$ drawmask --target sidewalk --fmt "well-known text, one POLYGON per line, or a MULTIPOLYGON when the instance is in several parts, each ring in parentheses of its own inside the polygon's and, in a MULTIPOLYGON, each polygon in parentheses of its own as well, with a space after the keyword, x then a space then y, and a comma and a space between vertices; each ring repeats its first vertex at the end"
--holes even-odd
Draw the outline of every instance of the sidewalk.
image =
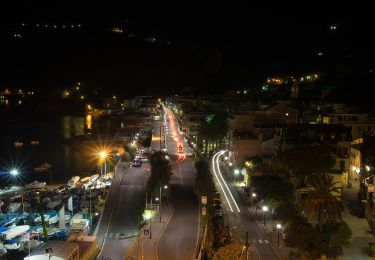
POLYGON ((140 231, 138 239, 135 239, 129 247, 128 252, 126 252, 125 257, 126 260, 140 259, 143 260, 158 260, 157 251, 157 244, 165 228, 168 223, 173 212, 173 206, 170 202, 168 206, 164 203, 163 203, 161 224, 159 221, 160 219, 159 211, 154 217, 151 224, 151 239, 149 234, 145 235, 144 233, 144 229, 149 229, 149 225, 145 226, 145 228, 140 231))
POLYGON ((367 220, 365 217, 361 218, 355 215, 360 209, 361 203, 358 199, 359 185, 359 180, 352 180, 352 187, 343 189, 342 195, 344 206, 345 211, 343 217, 344 221, 348 224, 352 231, 352 237, 351 246, 344 248, 344 254, 341 259, 349 260, 350 259, 371 259, 367 254, 367 250, 370 242, 375 242, 374 235, 370 233, 370 228, 367 220))

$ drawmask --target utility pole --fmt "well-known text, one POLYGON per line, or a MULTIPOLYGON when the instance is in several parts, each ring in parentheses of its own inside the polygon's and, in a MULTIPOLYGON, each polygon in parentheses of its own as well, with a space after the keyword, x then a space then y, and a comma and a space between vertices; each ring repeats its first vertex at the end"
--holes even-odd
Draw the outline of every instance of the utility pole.
POLYGON ((161 140, 162 134, 162 126, 160 123, 160 152, 162 149, 162 138, 161 140))
POLYGON ((162 193, 162 186, 160 182, 159 195, 159 214, 160 218, 159 219, 159 223, 161 223, 162 215, 162 196, 161 191, 162 193))
POLYGON ((246 248, 245 252, 246 256, 245 254, 245 259, 248 260, 248 249, 249 245, 248 238, 248 232, 246 232, 245 241, 245 250, 246 248))

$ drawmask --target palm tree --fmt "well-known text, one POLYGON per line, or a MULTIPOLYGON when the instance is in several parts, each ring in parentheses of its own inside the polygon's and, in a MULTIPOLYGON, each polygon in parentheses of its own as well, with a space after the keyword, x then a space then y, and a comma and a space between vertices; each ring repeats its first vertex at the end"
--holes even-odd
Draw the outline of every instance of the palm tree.
POLYGON ((333 177, 326 174, 318 174, 320 175, 315 175, 310 178, 308 191, 306 199, 302 203, 302 208, 303 212, 307 218, 314 222, 318 224, 320 230, 322 231, 323 226, 327 224, 334 224, 340 222, 342 219, 342 213, 344 209, 341 199, 340 194, 340 187, 336 185, 339 182, 333 182, 333 177))

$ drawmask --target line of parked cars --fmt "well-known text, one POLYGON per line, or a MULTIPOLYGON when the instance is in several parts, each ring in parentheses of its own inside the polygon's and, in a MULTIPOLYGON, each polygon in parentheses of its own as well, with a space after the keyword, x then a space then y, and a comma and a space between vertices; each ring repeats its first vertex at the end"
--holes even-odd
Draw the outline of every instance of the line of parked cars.
POLYGON ((141 167, 142 165, 142 163, 148 163, 149 161, 150 154, 151 152, 149 148, 143 148, 139 150, 136 155, 132 162, 132 166, 135 167, 141 167))
POLYGON ((223 220, 222 205, 220 195, 220 193, 215 190, 215 195, 213 203, 214 213, 214 219, 213 217, 214 224, 223 224, 223 220))

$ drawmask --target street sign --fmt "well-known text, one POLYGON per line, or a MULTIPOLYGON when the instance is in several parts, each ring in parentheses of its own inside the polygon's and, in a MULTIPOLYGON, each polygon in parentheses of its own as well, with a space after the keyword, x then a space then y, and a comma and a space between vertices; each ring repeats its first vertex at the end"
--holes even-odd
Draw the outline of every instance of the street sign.
POLYGON ((202 215, 205 216, 206 214, 206 207, 203 207, 202 210, 202 215))
POLYGON ((144 229, 144 235, 149 235, 149 230, 148 229, 144 229))
POLYGON ((206 203, 207 205, 207 196, 201 196, 201 203, 205 205, 206 203))

